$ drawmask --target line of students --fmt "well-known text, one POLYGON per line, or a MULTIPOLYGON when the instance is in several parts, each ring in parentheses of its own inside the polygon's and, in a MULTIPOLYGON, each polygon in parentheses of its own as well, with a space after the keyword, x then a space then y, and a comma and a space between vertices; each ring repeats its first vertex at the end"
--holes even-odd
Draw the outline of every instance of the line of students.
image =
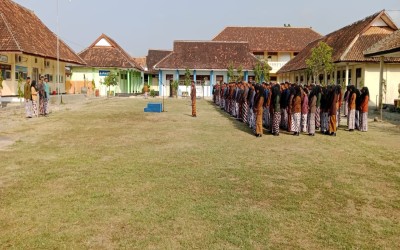
POLYGON ((48 79, 42 76, 37 84, 35 80, 31 81, 30 77, 27 77, 26 82, 24 86, 25 112, 26 118, 38 117, 39 115, 44 116, 48 116, 49 112, 49 106, 50 90, 48 82, 48 79))
POLYGON ((316 130, 320 130, 322 134, 336 136, 337 128, 340 124, 342 101, 345 100, 345 117, 349 111, 348 120, 348 125, 349 131, 354 131, 354 126, 362 131, 367 131, 368 99, 369 95, 368 88, 364 87, 360 92, 353 86, 349 86, 343 99, 342 91, 340 85, 331 85, 324 87, 317 85, 302 86, 297 84, 283 83, 280 84, 274 83, 255 84, 253 83, 242 82, 217 85, 213 86, 213 102, 231 115, 247 124, 253 130, 256 137, 262 137, 264 127, 275 136, 279 136, 281 129, 292 132, 294 136, 299 136, 301 131, 311 136, 315 135, 316 130), (359 112, 360 116, 356 116, 359 112))

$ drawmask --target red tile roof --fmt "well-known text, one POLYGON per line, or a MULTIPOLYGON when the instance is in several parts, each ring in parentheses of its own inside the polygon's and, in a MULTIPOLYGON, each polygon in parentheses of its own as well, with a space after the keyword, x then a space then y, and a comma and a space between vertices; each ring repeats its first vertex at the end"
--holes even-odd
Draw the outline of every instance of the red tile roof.
POLYGON ((147 55, 146 60, 148 71, 150 73, 156 73, 157 71, 153 69, 154 65, 155 65, 167 56, 173 52, 169 50, 149 50, 147 55))
MULTIPOLYGON (((20 52, 32 55, 57 60, 57 36, 43 24, 39 18, 30 10, 10 0, 0 0, 0 52, 20 52)), ((59 59, 64 62, 82 65, 86 63, 70 48, 62 41, 60 40, 59 49, 60 53, 59 59)))
POLYGON ((254 52, 299 52, 308 44, 313 41, 322 37, 321 35, 310 28, 275 27, 226 27, 223 31, 214 38, 213 41, 240 41, 249 42, 251 51, 254 52))
POLYGON ((397 31, 383 39, 379 42, 375 44, 374 45, 364 52, 366 56, 377 56, 383 54, 388 54, 398 52, 400 52, 400 30, 397 30, 397 31))
POLYGON ((105 68, 127 68, 125 69, 134 68, 142 71, 143 70, 128 53, 123 50, 115 41, 103 33, 99 38, 98 38, 86 49, 79 53, 79 56, 83 58, 86 62, 88 66, 92 67, 105 68), (98 44, 103 38, 111 46, 98 46, 98 44))
POLYGON ((259 61, 250 51, 248 42, 226 42, 204 41, 174 41, 174 51, 154 66, 155 69, 197 69, 216 70, 220 69, 225 70, 230 66, 231 62, 235 68, 242 66, 243 69, 249 70, 253 70, 256 64, 259 61))
POLYGON ((284 73, 299 70, 307 69, 306 61, 310 56, 313 48, 317 46, 320 41, 323 41, 333 48, 333 53, 332 58, 334 62, 377 62, 378 59, 364 57, 363 51, 390 34, 397 28, 395 25, 383 10, 362 20, 356 22, 343 28, 329 34, 322 38, 311 43, 303 49, 300 53, 281 68, 277 73, 284 73), (384 27, 372 26, 372 23, 379 18, 383 19, 390 26, 384 27))

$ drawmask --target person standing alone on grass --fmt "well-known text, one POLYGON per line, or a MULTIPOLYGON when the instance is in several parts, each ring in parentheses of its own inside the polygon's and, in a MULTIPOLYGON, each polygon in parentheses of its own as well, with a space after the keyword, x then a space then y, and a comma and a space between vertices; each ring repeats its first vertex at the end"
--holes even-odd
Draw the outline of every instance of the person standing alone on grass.
POLYGON ((193 81, 191 84, 191 92, 190 97, 191 95, 192 111, 192 117, 196 117, 197 116, 196 113, 196 89, 193 81))
POLYGON ((24 86, 24 90, 25 108, 25 112, 26 118, 32 118, 32 110, 31 93, 31 81, 30 77, 27 77, 26 82, 24 86))
POLYGON ((144 94, 144 98, 147 99, 148 97, 148 93, 149 89, 148 91, 148 86, 146 83, 143 88, 144 94))

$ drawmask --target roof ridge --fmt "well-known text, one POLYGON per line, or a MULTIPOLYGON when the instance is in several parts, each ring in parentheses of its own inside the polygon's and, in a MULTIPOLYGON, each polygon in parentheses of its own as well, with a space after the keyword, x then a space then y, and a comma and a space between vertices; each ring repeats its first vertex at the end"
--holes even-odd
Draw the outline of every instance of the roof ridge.
POLYGON ((8 23, 2 12, 0 12, 0 16, 1 16, 7 28, 7 29, 11 35, 14 41, 18 48, 18 50, 22 51, 21 47, 14 35, 11 28, 8 23))

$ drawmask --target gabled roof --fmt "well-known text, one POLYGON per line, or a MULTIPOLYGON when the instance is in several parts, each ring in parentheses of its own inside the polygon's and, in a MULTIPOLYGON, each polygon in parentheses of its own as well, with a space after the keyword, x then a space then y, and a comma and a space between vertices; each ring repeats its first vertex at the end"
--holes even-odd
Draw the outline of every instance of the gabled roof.
POLYGON ((226 70, 232 63, 235 68, 241 67, 246 70, 253 70, 256 64, 259 61, 250 51, 248 42, 227 42, 205 41, 174 41, 174 51, 154 66, 155 69, 185 69, 187 68, 192 69, 221 70, 226 70))
MULTIPOLYGON (((56 60, 57 58, 57 36, 44 25, 34 12, 10 0, 0 0, 0 52, 12 52, 23 53, 56 60)), ((59 53, 59 59, 64 62, 82 65, 86 63, 70 48, 62 41, 60 40, 59 53)))
POLYGON ((320 41, 324 42, 333 48, 332 58, 334 62, 377 62, 378 59, 365 57, 363 53, 365 50, 382 39, 391 34, 397 29, 397 27, 387 14, 383 10, 364 19, 342 28, 327 35, 326 36, 311 43, 303 49, 300 53, 281 68, 277 73, 283 73, 293 71, 307 69, 306 61, 311 55, 313 48, 317 46, 320 41))
POLYGON ((251 52, 296 52, 300 51, 308 44, 313 41, 322 37, 321 35, 310 28, 275 27, 226 27, 223 31, 216 36, 212 41, 240 41, 249 42, 251 52))
POLYGON ((173 52, 169 50, 149 50, 146 58, 146 62, 148 70, 148 72, 152 73, 156 73, 156 70, 153 69, 154 65, 155 65, 167 56, 173 52))
POLYGON ((136 64, 136 65, 140 66, 143 70, 145 70, 147 66, 146 65, 146 57, 132 57, 132 60, 134 60, 136 64))
POLYGON ((383 55, 388 57, 392 56, 396 56, 399 57, 400 55, 400 30, 397 30, 397 31, 388 36, 377 43, 375 44, 364 52, 365 57, 366 56, 378 56, 383 55))
POLYGON ((133 59, 130 55, 126 52, 112 39, 103 33, 99 38, 98 38, 86 49, 79 53, 79 56, 83 58, 87 62, 87 66, 91 67, 106 68, 124 68, 128 69, 131 68, 135 68, 142 71, 143 70, 133 59))

